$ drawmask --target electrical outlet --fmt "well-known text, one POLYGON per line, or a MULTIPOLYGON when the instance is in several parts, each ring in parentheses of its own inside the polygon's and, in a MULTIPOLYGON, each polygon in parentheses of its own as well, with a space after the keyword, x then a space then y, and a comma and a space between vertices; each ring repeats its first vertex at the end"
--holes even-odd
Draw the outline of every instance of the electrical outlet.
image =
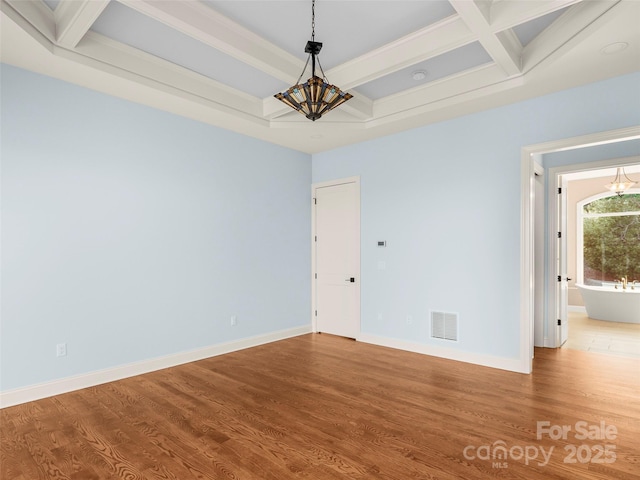
POLYGON ((407 315, 406 320, 407 325, 411 325, 413 323, 413 319, 411 315, 407 315))
POLYGON ((57 357, 66 356, 67 354, 67 347, 66 343, 61 343, 56 345, 56 355, 57 357))
POLYGON ((237 324, 237 315, 236 317, 235 315, 231 317, 231 326, 236 326, 237 324))

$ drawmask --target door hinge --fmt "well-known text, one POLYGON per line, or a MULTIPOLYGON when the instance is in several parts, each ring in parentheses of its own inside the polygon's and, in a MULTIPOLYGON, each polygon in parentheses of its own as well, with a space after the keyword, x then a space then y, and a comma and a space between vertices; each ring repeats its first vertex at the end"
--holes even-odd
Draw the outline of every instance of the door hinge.
POLYGON ((561 279, 561 275, 558 275, 557 277, 557 281, 559 282, 563 281, 561 279))
POLYGON ((315 236, 314 239, 315 242, 317 242, 317 236, 315 236))
POLYGON ((560 326, 562 325, 561 319, 558 319, 557 321, 557 325, 560 326))
POLYGON ((562 238, 562 232, 557 232, 557 236, 558 238, 562 238))
POLYGON ((319 278, 317 277, 317 273, 315 273, 315 279, 319 278))
POLYGON ((562 188, 560 187, 558 187, 558 192, 556 193, 561 194, 562 192, 562 188))
POLYGON ((312 199, 314 200, 314 204, 317 204, 317 199, 316 198, 312 199))
POLYGON ((317 310, 315 310, 315 315, 317 318, 317 310))

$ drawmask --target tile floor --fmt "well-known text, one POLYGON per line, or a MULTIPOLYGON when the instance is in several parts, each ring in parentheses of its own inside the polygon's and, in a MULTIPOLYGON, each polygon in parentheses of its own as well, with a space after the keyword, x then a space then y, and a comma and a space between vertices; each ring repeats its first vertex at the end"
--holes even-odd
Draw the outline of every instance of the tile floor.
POLYGON ((640 358, 640 324, 635 324, 612 322, 591 319, 584 312, 569 312, 569 338, 562 348, 567 348, 636 358, 640 358))

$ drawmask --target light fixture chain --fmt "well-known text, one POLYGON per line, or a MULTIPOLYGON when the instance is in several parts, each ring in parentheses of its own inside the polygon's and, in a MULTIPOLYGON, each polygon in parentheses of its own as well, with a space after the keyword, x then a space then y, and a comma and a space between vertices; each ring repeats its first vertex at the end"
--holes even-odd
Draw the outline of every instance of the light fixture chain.
POLYGON ((315 0, 312 0, 312 41, 315 41, 315 0))

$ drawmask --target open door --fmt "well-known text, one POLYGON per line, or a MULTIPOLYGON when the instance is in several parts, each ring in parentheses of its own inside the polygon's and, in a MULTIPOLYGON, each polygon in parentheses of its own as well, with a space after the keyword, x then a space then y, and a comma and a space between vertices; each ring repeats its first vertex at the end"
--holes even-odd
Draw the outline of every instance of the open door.
POLYGON ((556 346, 560 347, 568 340, 568 316, 567 312, 568 296, 568 281, 570 280, 567 276, 567 194, 568 182, 564 176, 558 175, 558 222, 556 270, 557 274, 557 337, 556 346))

